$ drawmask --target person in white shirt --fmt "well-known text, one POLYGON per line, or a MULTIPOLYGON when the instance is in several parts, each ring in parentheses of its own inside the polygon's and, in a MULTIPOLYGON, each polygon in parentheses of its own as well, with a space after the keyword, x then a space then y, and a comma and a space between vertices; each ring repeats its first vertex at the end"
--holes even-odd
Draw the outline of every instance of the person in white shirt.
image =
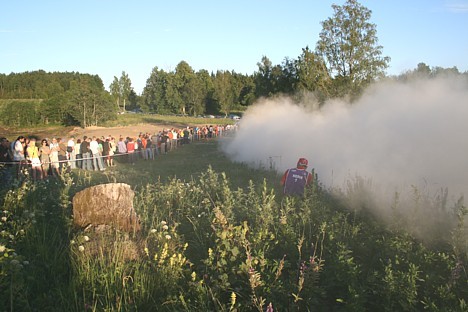
POLYGON ((93 160, 93 166, 95 171, 97 170, 101 170, 101 171, 105 170, 103 163, 102 158, 99 152, 99 144, 97 141, 95 136, 93 136, 92 140, 90 143, 90 149, 92 154, 93 160))
POLYGON ((67 145, 67 151, 69 160, 69 164, 71 169, 75 169, 76 167, 76 154, 77 154, 75 150, 75 139, 73 136, 68 140, 67 145))

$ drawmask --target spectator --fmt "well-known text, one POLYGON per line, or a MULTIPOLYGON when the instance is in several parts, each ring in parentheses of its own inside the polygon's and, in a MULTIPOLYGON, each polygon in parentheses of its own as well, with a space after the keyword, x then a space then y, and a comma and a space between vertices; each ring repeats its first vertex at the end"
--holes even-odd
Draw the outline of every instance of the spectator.
POLYGON ((66 168, 68 168, 67 161, 67 147, 63 140, 61 138, 57 138, 58 145, 59 149, 58 151, 59 169, 60 173, 63 173, 63 169, 66 168))
POLYGON ((75 169, 76 167, 76 157, 75 140, 74 136, 71 136, 67 143, 67 151, 69 160, 68 164, 69 163, 71 169, 75 169))
POLYGON ((90 139, 86 136, 84 136, 80 148, 82 156, 83 159, 82 164, 84 170, 92 170, 92 166, 90 148, 90 139))
POLYGON ((126 147, 128 155, 128 159, 131 164, 134 165, 135 163, 135 143, 131 137, 128 142, 126 147))
POLYGON ((76 167, 82 169, 82 162, 81 145, 81 139, 77 139, 76 143, 74 147, 75 154, 76 160, 76 167))
POLYGON ((51 151, 46 138, 41 141, 41 145, 39 149, 40 159, 42 165, 42 169, 43 175, 44 177, 48 175, 49 175, 50 165, 50 157, 51 151))
POLYGON ((92 140, 91 140, 89 148, 91 152, 93 161, 93 166, 95 171, 99 170, 101 171, 105 170, 100 152, 99 142, 97 140, 95 136, 93 136, 92 140))
POLYGON ((43 176, 42 173, 41 162, 39 158, 39 151, 36 145, 36 140, 35 138, 31 138, 28 145, 27 150, 26 148, 27 153, 26 153, 28 160, 31 164, 32 178, 34 180, 42 180, 43 176))
POLYGON ((54 176, 56 176, 60 174, 59 169, 59 156, 58 158, 59 150, 59 145, 56 138, 52 138, 52 141, 50 145, 50 160, 51 164, 50 164, 53 177, 54 176))

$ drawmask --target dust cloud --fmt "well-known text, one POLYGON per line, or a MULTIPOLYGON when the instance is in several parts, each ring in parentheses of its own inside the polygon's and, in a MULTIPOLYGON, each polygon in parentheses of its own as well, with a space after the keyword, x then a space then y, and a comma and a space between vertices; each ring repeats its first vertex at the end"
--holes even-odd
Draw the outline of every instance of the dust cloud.
POLYGON ((324 185, 332 188, 341 187, 356 176, 369 180, 378 188, 392 194, 413 188, 432 194, 446 187, 455 200, 463 194, 468 194, 468 79, 461 77, 420 80, 407 82, 389 81, 378 83, 368 88, 360 100, 351 104, 336 100, 327 102, 319 109, 310 104, 297 104, 287 97, 261 100, 245 112, 236 136, 224 143, 223 150, 234 161, 247 163, 253 166, 274 167, 280 173, 290 167, 294 167, 298 158, 305 157, 309 160, 309 169, 313 168, 324 185))

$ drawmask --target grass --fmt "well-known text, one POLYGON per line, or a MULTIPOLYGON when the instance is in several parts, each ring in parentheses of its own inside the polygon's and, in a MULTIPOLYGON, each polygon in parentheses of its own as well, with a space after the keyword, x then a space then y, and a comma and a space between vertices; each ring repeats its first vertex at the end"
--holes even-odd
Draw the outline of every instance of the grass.
POLYGON ((179 127, 183 126, 192 125, 230 124, 234 124, 234 121, 228 118, 199 118, 188 116, 161 115, 141 114, 128 114, 118 115, 116 119, 105 122, 102 126, 108 127, 127 126, 131 125, 135 125, 144 123, 149 124, 160 124, 173 125, 179 127))
POLYGON ((270 304, 277 311, 414 311, 419 310, 442 311, 465 311, 467 297, 465 265, 467 261, 463 221, 467 211, 461 202, 459 208, 459 228, 453 231, 455 242, 445 248, 427 248, 408 233, 400 230, 391 230, 363 210, 347 210, 345 193, 338 200, 318 184, 309 187, 305 199, 286 198, 281 195, 277 173, 231 162, 219 151, 219 141, 211 140, 183 146, 152 161, 140 160, 134 165, 120 163, 115 167, 102 172, 88 172, 75 170, 59 179, 35 184, 27 181, 2 192, 2 231, 0 237, 3 255, 0 259, 0 310, 35 311, 265 311, 270 304), (75 193, 88 186, 108 182, 129 183, 136 192, 134 206, 141 219, 141 231, 136 234, 113 231, 103 233, 87 232, 72 225, 70 201, 75 193))
MULTIPOLYGON (((186 181, 190 181, 198 179, 202 173, 206 172, 209 166, 216 172, 228 172, 230 182, 234 188, 248 186, 250 179, 256 184, 261 184, 264 178, 268 180, 269 186, 274 187, 279 185, 279 177, 276 172, 253 169, 244 164, 234 163, 229 160, 225 155, 220 152, 218 141, 212 140, 192 143, 178 148, 165 155, 156 156, 155 160, 139 160, 134 166, 121 162, 117 161, 117 167, 112 168, 102 173, 92 173, 94 183, 116 182, 120 182, 129 184, 133 187, 139 187, 159 181, 167 183, 174 178, 186 181)), ((82 171, 77 171, 78 175, 89 174, 82 171)))

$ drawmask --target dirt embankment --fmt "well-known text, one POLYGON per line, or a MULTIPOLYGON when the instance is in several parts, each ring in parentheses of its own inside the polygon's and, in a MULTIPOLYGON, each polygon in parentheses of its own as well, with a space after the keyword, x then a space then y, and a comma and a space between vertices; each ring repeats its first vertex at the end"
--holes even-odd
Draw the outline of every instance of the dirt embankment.
POLYGON ((76 127, 62 127, 38 129, 23 129, 19 130, 0 127, 0 137, 6 137, 10 140, 14 140, 21 135, 28 137, 34 136, 39 139, 56 137, 67 138, 73 136, 76 138, 81 138, 85 135, 89 137, 95 136, 98 137, 104 136, 106 137, 110 135, 118 139, 121 135, 125 137, 136 137, 141 133, 149 133, 153 134, 165 129, 170 129, 174 127, 179 129, 187 126, 188 125, 176 124, 139 124, 137 125, 114 127, 96 127, 96 126, 84 128, 76 127))

